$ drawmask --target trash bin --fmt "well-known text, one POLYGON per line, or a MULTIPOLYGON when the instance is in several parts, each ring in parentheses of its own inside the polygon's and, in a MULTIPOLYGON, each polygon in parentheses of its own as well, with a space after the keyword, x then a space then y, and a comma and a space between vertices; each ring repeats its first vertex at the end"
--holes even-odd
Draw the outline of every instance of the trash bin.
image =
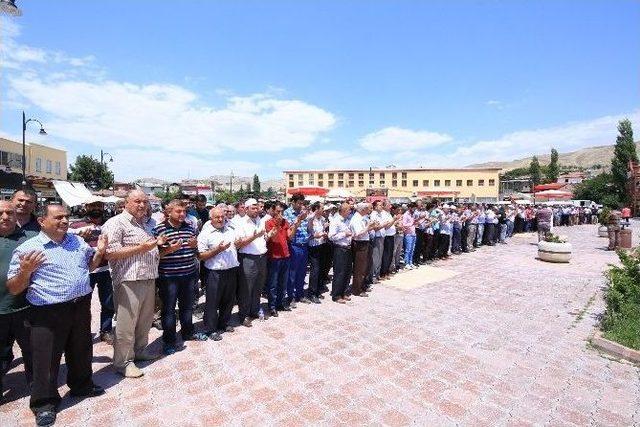
POLYGON ((620 231, 620 247, 629 249, 632 248, 632 230, 629 228, 625 228, 620 231))

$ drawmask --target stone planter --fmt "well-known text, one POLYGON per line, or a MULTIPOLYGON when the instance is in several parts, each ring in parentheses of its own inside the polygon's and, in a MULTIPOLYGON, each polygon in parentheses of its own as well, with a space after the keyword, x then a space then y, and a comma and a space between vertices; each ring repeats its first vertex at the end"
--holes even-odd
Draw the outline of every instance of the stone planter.
POLYGON ((538 258, 543 261, 558 263, 568 263, 571 258, 572 247, 570 243, 558 243, 542 241, 538 243, 538 258))
POLYGON ((602 225, 598 227, 598 237, 608 237, 608 231, 607 226, 603 225, 602 225))

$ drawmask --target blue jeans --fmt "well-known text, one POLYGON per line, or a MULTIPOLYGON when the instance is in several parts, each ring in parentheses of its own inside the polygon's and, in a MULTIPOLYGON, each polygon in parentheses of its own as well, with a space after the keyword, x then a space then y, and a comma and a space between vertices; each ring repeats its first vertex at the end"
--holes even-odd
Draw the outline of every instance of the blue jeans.
POLYGON ((305 245, 290 244, 289 247, 290 252, 289 275, 287 285, 287 299, 290 303, 294 299, 298 301, 304 297, 304 288, 306 272, 308 260, 308 247, 305 245))
POLYGON ((507 237, 509 237, 509 238, 513 236, 514 228, 514 222, 510 220, 507 220, 506 225, 507 223, 507 237))
POLYGON ((477 226, 477 231, 476 246, 480 246, 482 244, 484 232, 484 223, 478 223, 477 226))
POLYGON ((162 302, 161 319, 163 330, 163 341, 165 345, 175 345, 176 341, 176 317, 175 313, 176 303, 178 303, 181 328, 181 335, 184 340, 194 334, 194 329, 192 321, 193 307, 193 302, 195 297, 193 284, 197 279, 197 273, 185 276, 169 277, 161 277, 158 279, 159 287, 159 295, 162 302))
POLYGON ((404 237, 404 242, 405 246, 404 251, 405 265, 413 265, 413 256, 415 247, 416 239, 416 234, 406 234, 404 237))
POLYGON ((289 274, 289 258, 283 258, 281 259, 272 259, 268 261, 268 277, 267 281, 268 287, 268 300, 269 308, 272 309, 280 308, 283 306, 285 290, 288 282, 289 274))
POLYGON ((504 243, 505 242, 507 237, 507 232, 508 226, 505 222, 505 224, 501 224, 499 225, 500 229, 500 234, 499 236, 500 242, 504 243))
POLYGON ((112 322, 114 314, 113 289, 112 280, 109 270, 101 272, 93 273, 90 274, 90 283, 93 288, 97 286, 99 299, 101 307, 100 318, 100 332, 112 332, 112 322))

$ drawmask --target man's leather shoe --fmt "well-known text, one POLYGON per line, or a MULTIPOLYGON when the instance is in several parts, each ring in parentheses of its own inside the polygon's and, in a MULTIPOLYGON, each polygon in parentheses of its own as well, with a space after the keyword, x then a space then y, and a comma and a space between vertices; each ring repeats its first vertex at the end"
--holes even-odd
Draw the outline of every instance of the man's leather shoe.
POLYGON ((287 305, 284 306, 279 308, 278 309, 278 310, 283 311, 292 311, 291 307, 287 305))
POLYGON ((346 301, 351 301, 351 297, 349 296, 345 296, 342 298, 346 301))
POLYGON ((226 329, 225 327, 224 332, 226 332, 231 333, 235 331, 235 329, 231 326, 226 326, 226 329))
POLYGON ((218 341, 222 340, 222 336, 217 332, 211 332, 213 333, 209 334, 209 339, 214 341, 218 341))
POLYGON ((366 292, 362 292, 359 294, 355 296, 364 297, 369 297, 369 294, 366 292))
POLYGON ((56 413, 52 411, 43 411, 39 412, 35 415, 36 421, 36 425, 40 427, 48 427, 54 425, 56 420, 56 413))
POLYGON ((247 319, 246 317, 242 323, 243 326, 248 327, 252 327, 252 323, 251 319, 247 317, 247 319))
POLYGON ((128 363, 125 368, 118 368, 117 371, 118 372, 126 378, 138 378, 143 376, 145 374, 133 363, 128 363))
POLYGON ((324 299, 325 297, 325 296, 321 294, 317 297, 320 299, 324 299))
POLYGON ((319 304, 321 303, 319 298, 316 296, 312 296, 311 298, 311 302, 316 303, 314 304, 319 304))
POLYGON ((311 300, 308 298, 305 297, 301 299, 300 302, 306 304, 311 304, 311 300))
POLYGON ((292 300, 289 305, 290 308, 293 309, 297 308, 297 304, 295 300, 292 300))
POLYGON ((279 315, 277 310, 275 309, 271 309, 269 312, 269 316, 272 317, 278 317, 278 315, 279 315))
POLYGON ((74 397, 94 397, 99 396, 105 393, 105 389, 100 386, 94 384, 90 390, 85 392, 76 392, 72 390, 70 391, 70 395, 74 397))

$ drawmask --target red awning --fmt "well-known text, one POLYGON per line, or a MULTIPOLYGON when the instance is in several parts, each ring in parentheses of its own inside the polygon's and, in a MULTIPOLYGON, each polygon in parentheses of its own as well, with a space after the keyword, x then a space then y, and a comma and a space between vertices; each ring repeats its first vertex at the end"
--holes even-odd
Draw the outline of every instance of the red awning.
POLYGON ((540 184, 535 186, 534 188, 534 192, 537 192, 547 190, 557 190, 565 186, 567 184, 561 183, 549 183, 547 184, 540 184))
POLYGON ((418 191, 417 194, 419 197, 422 196, 432 196, 455 197, 461 192, 457 191, 418 191))
POLYGON ((301 193, 306 196, 319 196, 323 197, 326 196, 329 190, 325 188, 317 186, 309 186, 305 187, 296 187, 287 189, 287 194, 301 193))

